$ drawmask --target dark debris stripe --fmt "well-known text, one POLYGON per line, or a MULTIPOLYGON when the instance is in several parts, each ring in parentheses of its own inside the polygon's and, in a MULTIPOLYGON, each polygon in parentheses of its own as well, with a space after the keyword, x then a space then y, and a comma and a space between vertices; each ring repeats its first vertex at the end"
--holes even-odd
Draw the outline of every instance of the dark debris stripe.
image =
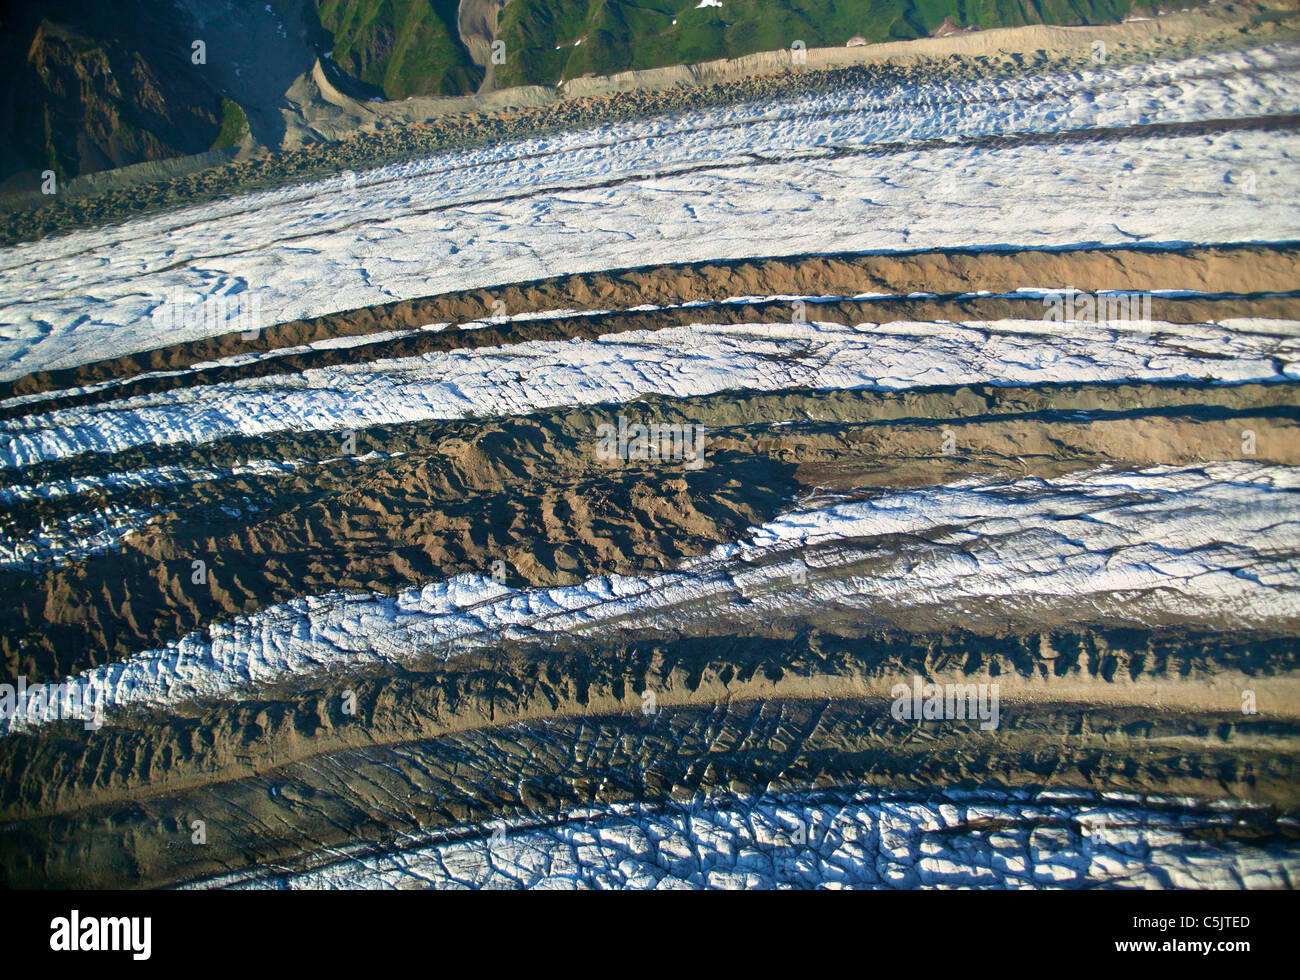
POLYGON ((316 143, 165 180, 107 190, 84 197, 60 196, 33 209, 0 214, 0 247, 61 232, 121 222, 143 215, 228 197, 337 177, 340 172, 416 161, 452 151, 480 148, 523 139, 542 137, 615 122, 632 121, 751 102, 770 103, 798 96, 863 88, 891 88, 935 81, 960 84, 960 80, 1021 73, 980 56, 964 62, 908 65, 858 65, 829 68, 807 68, 706 84, 686 89, 619 92, 538 106, 454 115, 419 124, 399 125, 326 143, 316 143))
MULTIPOLYGON (((348 347, 273 356, 251 363, 196 369, 180 375, 135 378, 106 387, 19 404, 0 405, 0 420, 21 419, 66 409, 102 405, 135 397, 259 378, 290 378, 308 371, 350 365, 363 366, 378 360, 410 358, 443 351, 492 348, 529 341, 593 340, 630 331, 651 331, 705 322, 712 324, 778 324, 791 320, 791 304, 788 300, 747 304, 724 303, 654 311, 624 311, 530 321, 509 326, 427 332, 348 347)), ((1040 320, 1045 312, 1042 298, 972 297, 956 300, 906 299, 808 302, 806 315, 809 319, 848 326, 865 323, 956 321, 965 322, 1010 319, 1040 320)), ((1151 298, 1151 319, 1171 323, 1207 323, 1227 316, 1246 318, 1300 319, 1300 291, 1285 295, 1151 298)))
MULTIPOLYGON (((972 476, 1050 476, 1106 464, 1138 466, 1241 458, 1240 432, 1249 427, 1258 433, 1258 460, 1300 465, 1300 386, 1290 385, 1168 385, 973 386, 900 392, 840 391, 729 392, 695 399, 654 398, 622 406, 588 406, 492 420, 409 423, 358 432, 356 451, 390 455, 306 465, 288 474, 247 475, 9 504, 8 531, 21 537, 49 521, 111 503, 164 514, 111 550, 44 568, 1 571, 0 643, 4 678, 50 679, 161 646, 208 624, 298 597, 342 590, 388 593, 465 573, 488 574, 495 558, 506 561, 512 585, 569 585, 607 572, 632 573, 650 563, 665 567, 731 540, 785 510, 796 495, 822 488, 933 486, 972 476), (697 470, 650 461, 608 465, 595 460, 596 428, 620 412, 641 419, 708 426, 707 465, 697 470), (963 450, 944 454, 940 429, 952 428, 963 450), (206 562, 208 582, 193 585, 191 561, 206 562)), ((336 458, 339 446, 326 434, 286 434, 186 447, 145 448, 93 460, 102 466, 235 462, 253 450, 276 459, 336 458)), ((31 475, 41 480, 91 475, 85 458, 47 465, 31 475)))
MULTIPOLYGON (((1296 723, 1235 712, 1175 712, 1134 705, 1004 702, 998 732, 981 732, 972 724, 911 724, 892 720, 886 698, 782 697, 783 686, 820 663, 829 670, 922 671, 937 658, 1013 664, 1030 673, 1044 669, 1025 637, 989 642, 954 632, 934 636, 848 640, 812 630, 806 646, 741 637, 639 647, 581 660, 559 655, 519 675, 503 663, 449 680, 445 675, 412 673, 353 682, 363 709, 355 717, 341 714, 336 684, 292 700, 214 706, 195 718, 87 733, 0 741, 5 806, 0 812, 0 880, 6 887, 79 885, 93 887, 162 886, 282 861, 300 867, 331 859, 330 849, 357 844, 373 852, 397 846, 406 835, 473 836, 464 828, 497 819, 536 821, 583 805, 724 799, 740 794, 859 787, 924 794, 935 788, 1045 788, 1244 799, 1267 805, 1247 831, 1263 846, 1278 829, 1270 820, 1297 807, 1296 723), (688 688, 695 676, 702 703, 684 703, 643 716, 637 691, 663 681, 665 672, 688 688), (719 702, 712 680, 729 673, 735 685, 759 677, 769 693, 719 702), (207 845, 191 844, 191 822, 206 823, 207 845)), ((1173 670, 1187 655, 1217 663, 1234 662, 1242 640, 1133 632, 1058 637, 1075 658, 1154 662, 1173 670)))
POLYGON ((1041 320, 1043 301, 971 296, 979 291, 1003 295, 1028 285, 1071 287, 1087 292, 1185 290, 1211 294, 1189 299, 1153 298, 1152 309, 1174 318, 1225 315, 1213 299, 1220 295, 1264 316, 1296 316, 1296 287, 1300 279, 1300 245, 1280 243, 1174 247, 1121 247, 1008 250, 955 249, 881 253, 846 253, 673 264, 560 276, 535 281, 447 293, 350 310, 268 327, 251 340, 235 332, 68 368, 35 372, 0 384, 0 400, 114 381, 123 383, 99 392, 0 408, 6 418, 139 393, 436 351, 481 347, 687 323, 705 316, 746 322, 784 308, 783 322, 792 319, 789 303, 750 306, 721 303, 730 296, 800 295, 841 298, 879 292, 893 299, 809 305, 809 315, 855 317, 867 322, 1020 312, 1041 320), (384 342, 280 356, 237 367, 193 370, 195 365, 237 355, 268 354, 321 341, 423 327, 427 324, 490 321, 499 300, 510 315, 566 310, 616 310, 614 314, 514 322, 468 330, 452 328, 384 342), (174 378, 129 380, 147 372, 191 372, 174 378), (629 306, 670 307, 686 303, 710 305, 634 313, 629 306), (933 294, 934 298, 907 298, 916 293, 933 294))
MULTIPOLYGON (((852 158, 875 158, 942 150, 998 151, 1030 146, 1098 143, 1108 145, 1121 140, 1197 137, 1244 131, 1289 132, 1300 126, 1300 114, 1274 114, 1261 116, 1088 128, 957 137, 942 137, 821 146, 823 152, 812 159, 819 161, 852 158)), ((497 195, 465 196, 420 208, 404 209, 403 217, 462 212, 468 208, 497 205, 590 190, 611 189, 658 179, 724 171, 738 167, 783 166, 802 158, 780 153, 770 154, 755 150, 741 153, 736 160, 678 164, 657 169, 643 167, 597 180, 548 183, 497 195)), ((162 273, 191 265, 258 252, 265 246, 260 246, 194 255, 153 271, 162 273)), ((364 216, 328 228, 333 233, 391 223, 390 215, 364 216)), ((276 246, 285 247, 297 241, 320 238, 322 228, 314 226, 305 231, 276 238, 276 246)), ((1129 174, 1119 170, 1120 179, 1139 179, 1142 173, 1129 174)))

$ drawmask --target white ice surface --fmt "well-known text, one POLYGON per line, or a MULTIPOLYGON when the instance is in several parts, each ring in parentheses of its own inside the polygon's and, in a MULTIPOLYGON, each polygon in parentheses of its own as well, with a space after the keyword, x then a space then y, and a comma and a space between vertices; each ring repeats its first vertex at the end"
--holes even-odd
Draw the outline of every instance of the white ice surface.
POLYGON ((775 104, 734 107, 606 127, 386 167, 365 174, 352 191, 338 179, 245 196, 0 250, 0 379, 181 342, 232 328, 219 325, 163 330, 151 317, 176 289, 196 295, 254 293, 266 324, 447 290, 490 286, 552 275, 654 263, 844 250, 1135 242, 1281 240, 1300 238, 1300 136, 1286 131, 1169 136, 1150 132, 1120 140, 990 145, 983 137, 1291 113, 1300 110, 1299 46, 1280 46, 1159 64, 1055 75, 896 87, 885 91, 847 90, 775 104), (960 141, 950 148, 923 144, 940 138, 960 141))
POLYGON ((136 470, 51 481, 37 485, 16 484, 0 489, 0 504, 9 504, 40 499, 52 500, 72 496, 79 496, 102 490, 110 491, 227 479, 244 476, 291 472, 308 461, 251 460, 246 463, 230 467, 189 468, 178 466, 148 467, 136 470))
POLYGON ((1065 382, 1195 379, 1229 382, 1294 380, 1300 373, 1300 322, 1256 319, 1205 325, 1053 322, 1017 320, 977 323, 799 324, 696 325, 607 335, 596 340, 536 341, 502 347, 462 349, 172 391, 0 421, 0 470, 92 452, 116 452, 133 446, 204 442, 227 436, 268 434, 282 431, 343 430, 422 420, 518 414, 548 408, 630 400, 653 393, 682 397, 745 389, 769 391, 792 387, 894 389, 987 382, 1008 385, 1065 382))
POLYGON ((309 870, 289 871, 267 867, 196 883, 196 887, 319 889, 468 888, 604 889, 883 888, 1294 888, 1300 881, 1300 854, 1292 847, 1206 839, 1233 827, 1240 814, 1225 807, 1193 808, 1188 801, 1137 801, 1119 794, 1011 793, 980 791, 920 799, 861 792, 841 799, 795 794, 713 803, 659 806, 632 804, 585 808, 556 816, 541 826, 487 825, 468 839, 411 839, 377 853, 352 852, 309 870))
MULTIPOLYGON (((513 589, 481 577, 463 576, 386 596, 333 594, 301 598, 208 627, 209 640, 199 634, 79 675, 78 682, 104 692, 106 706, 165 705, 201 698, 229 698, 242 689, 333 669, 358 670, 451 654, 503 638, 546 643, 562 636, 608 636, 615 630, 643 628, 674 630, 690 622, 767 622, 785 613, 852 608, 860 621, 886 621, 908 608, 941 609, 956 622, 970 619, 989 599, 1032 621, 1036 609, 1073 608, 1079 619, 1107 617, 1140 623, 1171 616, 1182 622, 1246 628, 1298 628, 1300 616, 1300 468, 1228 461, 1184 468, 1160 467, 1136 473, 1103 470, 1052 479, 986 484, 963 482, 939 489, 896 492, 818 510, 793 512, 752 530, 745 540, 683 563, 680 570, 643 578, 606 575, 571 587, 513 589), (871 574, 835 574, 835 564, 863 558, 872 562, 871 574), (849 544, 836 559, 819 547, 838 542, 849 544), (806 569, 806 586, 791 585, 799 567, 806 569)), ((25 728, 21 718, 0 721, 0 732, 25 728)))
POLYGON ((0 529, 0 569, 35 571, 52 564, 75 559, 109 549, 155 516, 155 511, 110 504, 96 510, 49 521, 34 529, 12 534, 0 529))

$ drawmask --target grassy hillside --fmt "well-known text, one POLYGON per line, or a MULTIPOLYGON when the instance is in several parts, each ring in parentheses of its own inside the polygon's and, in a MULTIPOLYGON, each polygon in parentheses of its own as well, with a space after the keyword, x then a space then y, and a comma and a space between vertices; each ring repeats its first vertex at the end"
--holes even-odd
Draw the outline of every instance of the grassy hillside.
POLYGON ((1144 0, 964 0, 722 0, 722 7, 696 8, 697 0, 510 0, 502 16, 498 38, 506 42, 507 62, 496 70, 500 85, 551 83, 589 73, 599 74, 709 60, 789 47, 797 38, 811 47, 843 45, 856 34, 871 42, 926 37, 949 17, 960 27, 986 28, 1040 23, 1070 25, 1117 22, 1134 6, 1148 7, 1144 0))
POLYGON ((249 135, 249 126, 246 114, 239 104, 228 98, 222 97, 221 101, 222 109, 222 118, 221 127, 212 148, 219 149, 231 147, 238 144, 249 135))
POLYGON ((465 47, 460 42, 456 28, 457 0, 316 0, 321 26, 333 36, 332 59, 340 70, 382 93, 387 99, 400 99, 411 95, 462 94, 473 92, 482 80, 484 70, 473 64, 465 47))

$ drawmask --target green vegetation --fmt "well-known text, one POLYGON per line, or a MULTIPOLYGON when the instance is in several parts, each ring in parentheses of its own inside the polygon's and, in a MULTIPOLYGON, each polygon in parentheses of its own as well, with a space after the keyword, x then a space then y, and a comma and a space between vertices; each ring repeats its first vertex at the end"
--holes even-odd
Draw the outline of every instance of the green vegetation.
POLYGON ((230 99, 223 96, 221 100, 222 112, 221 126, 211 149, 222 149, 234 146, 238 144, 249 135, 249 124, 246 116, 239 104, 230 99))
POLYGON ((949 17, 957 26, 986 28, 1040 23, 1070 25, 1118 22, 1132 7, 1147 5, 1133 0, 798 0, 722 0, 722 7, 696 8, 697 0, 510 0, 503 13, 497 37, 506 43, 507 60, 496 72, 499 85, 548 84, 590 73, 599 74, 736 57, 760 51, 789 48, 794 40, 803 40, 808 47, 840 46, 856 35, 873 42, 928 36, 949 17))
POLYGON ((465 47, 460 43, 456 25, 457 0, 316 0, 321 26, 334 36, 331 57, 337 67, 355 79, 380 91, 386 99, 401 99, 413 95, 447 95, 472 93, 483 79, 483 69, 472 63, 465 47))

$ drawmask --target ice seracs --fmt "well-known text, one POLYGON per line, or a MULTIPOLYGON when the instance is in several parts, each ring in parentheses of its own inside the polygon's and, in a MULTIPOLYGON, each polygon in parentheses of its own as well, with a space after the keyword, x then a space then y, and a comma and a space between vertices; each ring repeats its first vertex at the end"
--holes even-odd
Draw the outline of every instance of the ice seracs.
POLYGON ((707 324, 610 334, 596 340, 534 341, 500 347, 467 348, 172 391, 0 421, 0 470, 92 452, 112 452, 147 444, 201 443, 237 434, 250 435, 289 430, 354 430, 380 424, 521 413, 556 407, 628 401, 649 393, 686 397, 740 389, 771 391, 792 387, 903 389, 921 386, 991 383, 1004 385, 1197 379, 1229 383, 1282 381, 1295 377, 1300 359, 1300 324, 1283 320, 1211 324, 1126 323, 1008 320, 994 322, 857 324, 803 323, 707 324))
POLYGON ((269 866, 195 882, 191 887, 366 888, 641 888, 664 889, 755 888, 1027 888, 1167 887, 1186 888, 1294 887, 1300 876, 1300 857, 1279 847, 1215 840, 1215 834, 1252 815, 1249 804, 1209 811, 1188 800, 1135 801, 1116 794, 1063 797, 991 791, 911 796, 860 792, 772 795, 685 804, 591 806, 542 820, 501 822, 486 828, 456 828, 457 833, 430 834, 384 848, 358 846, 296 870, 269 866))
MULTIPOLYGON (((356 671, 456 654, 503 640, 543 644, 558 636, 606 639, 625 630, 754 629, 775 619, 834 606, 855 610, 859 621, 886 626, 913 611, 962 608, 965 626, 1041 628, 1051 614, 1081 623, 1093 620, 1198 623, 1225 628, 1296 630, 1300 621, 1300 469, 1248 462, 1224 462, 1195 467, 1158 467, 1136 473, 1105 469, 1046 480, 959 484, 890 493, 812 510, 795 510, 752 530, 748 536, 655 576, 601 576, 578 585, 514 590, 489 578, 467 575, 386 596, 361 594, 306 597, 208 626, 207 636, 196 635, 82 674, 76 681, 104 690, 110 725, 113 709, 132 704, 164 706, 201 698, 236 697, 261 685, 338 668, 356 671)), ((26 727, 9 718, 0 732, 26 727)))
POLYGON ((203 298, 242 285, 256 293, 264 320, 273 323, 455 289, 486 287, 562 274, 667 262, 876 249, 1033 246, 1097 243, 1290 240, 1300 238, 1300 209, 1289 190, 1300 180, 1300 138, 1287 130, 1218 129, 1212 120, 1283 115, 1300 110, 1300 46, 1281 46, 1156 64, 893 89, 840 91, 773 104, 728 107, 525 141, 384 167, 359 175, 355 191, 341 194, 337 179, 254 194, 0 250, 0 380, 204 337, 201 322, 162 334, 150 317, 176 291, 203 298), (1118 140, 1085 132, 1112 125, 1139 104, 1151 123, 1203 123, 1204 132, 1143 132, 1118 140), (1249 194, 1223 175, 1266 174, 1249 194), (1126 174, 1157 173, 1154 186, 1125 183, 1126 174), (1003 138, 1058 133, 1051 141, 1003 138))

